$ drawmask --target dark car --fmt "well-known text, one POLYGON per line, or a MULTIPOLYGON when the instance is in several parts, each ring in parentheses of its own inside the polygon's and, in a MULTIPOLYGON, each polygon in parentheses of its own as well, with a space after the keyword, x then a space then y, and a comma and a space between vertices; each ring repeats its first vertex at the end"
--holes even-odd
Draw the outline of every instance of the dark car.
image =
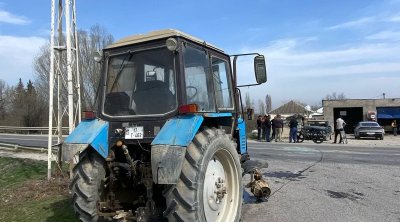
POLYGON ((359 122, 355 128, 354 130, 354 134, 356 139, 360 139, 362 137, 370 137, 383 140, 384 136, 384 129, 376 122, 370 121, 367 121, 363 122, 359 122))

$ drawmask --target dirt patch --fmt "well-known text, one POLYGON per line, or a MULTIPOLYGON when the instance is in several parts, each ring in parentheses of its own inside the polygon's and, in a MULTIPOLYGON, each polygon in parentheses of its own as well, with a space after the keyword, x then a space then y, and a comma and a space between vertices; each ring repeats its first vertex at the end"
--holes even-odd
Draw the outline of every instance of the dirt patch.
POLYGON ((68 198, 70 196, 68 187, 69 181, 66 179, 60 178, 56 178, 49 181, 43 179, 26 181, 17 187, 1 188, 1 201, 0 206, 4 204, 10 206, 16 206, 27 201, 38 201, 50 198, 55 196, 68 198))

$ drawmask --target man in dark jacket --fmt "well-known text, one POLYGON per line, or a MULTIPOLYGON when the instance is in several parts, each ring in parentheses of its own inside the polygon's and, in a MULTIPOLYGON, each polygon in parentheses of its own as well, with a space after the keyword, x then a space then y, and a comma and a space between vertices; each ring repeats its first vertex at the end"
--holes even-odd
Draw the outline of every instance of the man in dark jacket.
POLYGON ((289 123, 290 132, 289 135, 289 143, 291 143, 293 141, 294 144, 297 140, 297 131, 298 121, 296 120, 297 116, 296 114, 294 117, 292 117, 289 123))
POLYGON ((263 127, 266 140, 266 142, 270 142, 271 126, 271 124, 270 115, 265 115, 264 118, 263 127))
POLYGON ((258 134, 257 138, 259 142, 261 138, 260 139, 261 134, 262 124, 262 117, 260 114, 257 119, 257 128, 258 134))

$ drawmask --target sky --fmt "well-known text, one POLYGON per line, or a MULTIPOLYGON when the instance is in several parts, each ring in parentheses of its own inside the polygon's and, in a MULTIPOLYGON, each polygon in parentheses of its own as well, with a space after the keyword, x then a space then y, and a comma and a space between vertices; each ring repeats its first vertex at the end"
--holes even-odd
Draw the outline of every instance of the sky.
MULTIPOLYGON (((126 36, 160 29, 171 28, 177 29, 202 39, 222 49, 229 54, 256 52, 266 55, 268 78, 267 83, 258 86, 242 88, 242 94, 248 92, 256 107, 259 100, 264 100, 267 94, 271 95, 274 109, 291 99, 313 105, 321 104, 321 100, 328 94, 342 93, 349 99, 378 99, 385 93, 387 98, 400 98, 400 0, 338 0, 334 1, 316 0, 258 0, 248 1, 230 0, 196 1, 192 0, 142 1, 115 0, 111 1, 85 0, 76 0, 78 28, 88 30, 93 24, 99 24, 106 28, 117 40, 126 36)), ((47 42, 50 36, 50 0, 0 0, 0 79, 11 85, 17 84, 19 77, 25 82, 34 78, 32 62, 40 47, 47 42)), ((239 58, 238 63, 238 76, 239 84, 247 84, 255 82, 251 58, 239 58)))

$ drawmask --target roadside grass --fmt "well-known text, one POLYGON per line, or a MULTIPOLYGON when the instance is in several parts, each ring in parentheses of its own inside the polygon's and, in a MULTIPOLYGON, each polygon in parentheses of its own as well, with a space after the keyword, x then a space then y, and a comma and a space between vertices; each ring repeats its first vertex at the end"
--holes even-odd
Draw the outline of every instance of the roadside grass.
POLYGON ((26 159, 19 159, 0 157, 0 221, 76 221, 72 208, 70 196, 68 192, 68 180, 60 177, 52 178, 49 182, 46 177, 47 173, 47 162, 43 161, 38 161, 26 159))

